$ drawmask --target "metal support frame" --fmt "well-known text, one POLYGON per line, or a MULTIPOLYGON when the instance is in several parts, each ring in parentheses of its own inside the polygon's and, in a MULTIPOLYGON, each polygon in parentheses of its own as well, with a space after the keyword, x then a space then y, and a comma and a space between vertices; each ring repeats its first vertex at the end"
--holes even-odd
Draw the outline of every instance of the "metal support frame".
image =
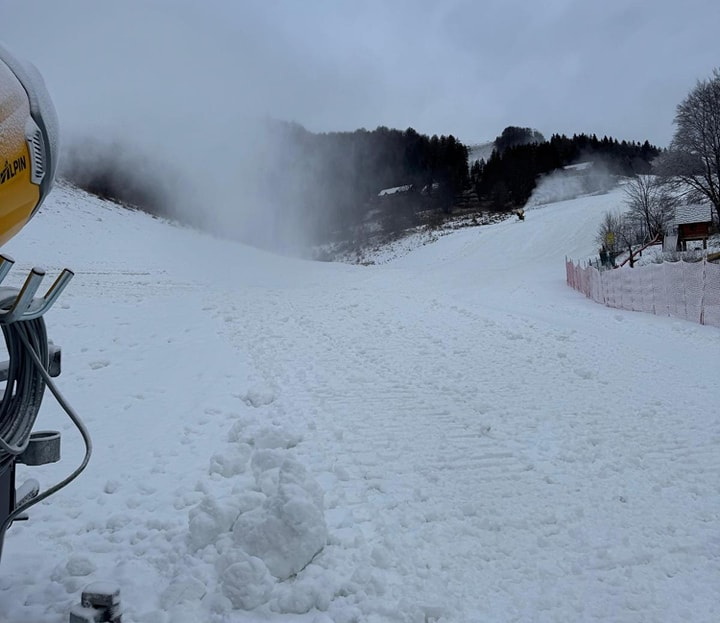
MULTIPOLYGON (((29 479, 17 489, 15 483, 16 464, 21 463, 31 466, 50 463, 60 460, 60 433, 56 431, 35 431, 30 434, 25 450, 16 455, 6 455, 0 469, 0 527, 10 520, 15 521, 28 518, 23 514, 13 517, 16 509, 39 495, 39 483, 34 479, 29 479)), ((36 320, 44 315, 54 304, 74 275, 72 271, 64 269, 43 296, 35 297, 46 274, 42 268, 32 268, 20 289, 1 285, 14 266, 14 260, 9 256, 0 254, 0 325, 36 320)), ((49 361, 48 370, 49 375, 55 377, 61 373, 61 352, 59 347, 48 340, 49 361)), ((0 382, 7 381, 9 362, 0 362, 0 382)), ((4 539, 4 530, 0 530, 0 552, 4 539)), ((13 388, 6 387, 5 391, 12 391, 13 388)))
MULTIPOLYGON (((35 267, 29 273, 14 302, 8 310, 0 310, 0 323, 5 324, 36 319, 45 314, 52 306, 73 277, 74 273, 66 267, 60 274, 42 298, 33 298, 46 274, 44 269, 35 267)), ((0 255, 0 284, 6 278, 14 264, 14 260, 6 255, 0 255)))

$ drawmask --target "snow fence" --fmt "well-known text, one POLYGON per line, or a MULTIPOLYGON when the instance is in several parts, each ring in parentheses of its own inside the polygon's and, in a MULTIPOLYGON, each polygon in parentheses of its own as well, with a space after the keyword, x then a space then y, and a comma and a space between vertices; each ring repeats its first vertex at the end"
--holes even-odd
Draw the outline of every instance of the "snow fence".
POLYGON ((582 266, 566 259, 567 284, 593 300, 614 308, 651 313, 663 316, 670 316, 720 328, 720 265, 708 262, 665 262, 661 264, 651 264, 640 267, 601 271, 593 266, 582 266))

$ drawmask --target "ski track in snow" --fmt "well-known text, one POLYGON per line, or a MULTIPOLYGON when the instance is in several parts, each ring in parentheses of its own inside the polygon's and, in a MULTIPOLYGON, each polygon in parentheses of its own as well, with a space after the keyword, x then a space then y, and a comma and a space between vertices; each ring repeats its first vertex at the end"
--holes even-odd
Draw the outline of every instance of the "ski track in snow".
MULTIPOLYGON (((83 586, 98 578, 119 582, 128 622, 249 621, 349 622, 354 621, 716 621, 720 594, 720 494, 715 360, 720 350, 720 331, 674 320, 608 309, 591 303, 565 285, 563 255, 589 255, 601 213, 621 200, 618 192, 528 210, 526 222, 510 222, 454 233, 384 266, 363 268, 292 261, 216 240, 115 208, 62 186, 9 248, 18 260, 47 259, 52 273, 67 263, 78 274, 47 319, 50 336, 63 347, 64 368, 59 384, 88 423, 96 448, 90 467, 77 483, 31 511, 31 520, 8 531, 0 574, 0 618, 11 623, 64 620, 83 586), (189 518, 206 506, 213 521, 251 501, 246 493, 273 500, 278 472, 259 463, 285 460, 304 490, 323 489, 327 544, 298 574, 282 582, 256 579, 257 610, 229 606, 219 554, 231 527, 189 529, 189 518), (195 549, 188 544, 193 534, 202 541, 195 549)), ((63 462, 25 471, 46 485, 65 475, 82 457, 77 438, 48 396, 39 423, 63 431, 63 462)))

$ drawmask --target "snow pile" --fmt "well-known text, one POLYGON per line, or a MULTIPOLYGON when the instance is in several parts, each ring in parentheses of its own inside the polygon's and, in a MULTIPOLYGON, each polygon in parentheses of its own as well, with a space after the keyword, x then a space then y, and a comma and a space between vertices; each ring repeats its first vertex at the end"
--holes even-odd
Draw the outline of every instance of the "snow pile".
POLYGON ((257 486, 265 496, 261 504, 240 514, 232 528, 234 543, 249 553, 262 559, 274 576, 281 580, 286 579, 302 570, 323 547, 327 539, 327 528, 323 513, 323 493, 302 465, 274 450, 259 450, 253 457, 251 464, 257 486))
POLYGON ((323 491, 304 466, 290 455, 289 450, 302 439, 278 426, 259 426, 256 431, 244 420, 232 427, 227 449, 212 456, 209 469, 213 484, 200 502, 189 511, 189 548, 203 561, 213 560, 216 574, 214 581, 233 608, 253 609, 269 601, 276 583, 287 580, 305 569, 322 550, 329 537, 324 514, 323 491))

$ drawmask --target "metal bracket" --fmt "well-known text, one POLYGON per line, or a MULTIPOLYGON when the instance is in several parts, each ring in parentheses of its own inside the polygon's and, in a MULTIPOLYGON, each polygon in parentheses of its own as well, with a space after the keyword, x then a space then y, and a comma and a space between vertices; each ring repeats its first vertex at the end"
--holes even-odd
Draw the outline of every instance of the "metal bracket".
POLYGON ((29 466, 38 466, 56 462, 60 460, 61 450, 61 434, 57 431, 36 431, 31 433, 27 447, 24 452, 17 456, 16 461, 29 466))
MULTIPOLYGON (((43 297, 34 298, 46 273, 42 268, 33 268, 28 275, 22 287, 9 308, 0 310, 0 323, 5 324, 21 321, 34 320, 45 314, 53 305, 75 274, 65 267, 43 297)), ((6 255, 0 254, 0 284, 6 278, 15 263, 13 259, 6 255)))

